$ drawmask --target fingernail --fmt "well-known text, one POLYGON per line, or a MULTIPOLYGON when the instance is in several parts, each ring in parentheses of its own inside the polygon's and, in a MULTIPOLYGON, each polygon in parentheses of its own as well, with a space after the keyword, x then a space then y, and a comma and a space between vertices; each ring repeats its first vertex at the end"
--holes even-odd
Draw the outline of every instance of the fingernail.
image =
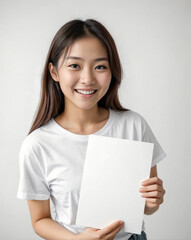
POLYGON ((122 221, 120 221, 121 226, 124 222, 122 221))

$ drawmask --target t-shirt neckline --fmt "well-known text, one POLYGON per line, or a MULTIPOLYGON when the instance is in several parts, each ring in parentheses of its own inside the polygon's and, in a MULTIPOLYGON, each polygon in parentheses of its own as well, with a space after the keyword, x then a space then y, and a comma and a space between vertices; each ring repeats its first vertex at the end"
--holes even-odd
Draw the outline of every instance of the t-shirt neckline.
POLYGON ((77 140, 88 140, 88 137, 91 135, 102 135, 109 129, 114 117, 114 113, 112 109, 109 108, 108 111, 109 109, 109 116, 107 121, 103 127, 94 133, 86 135, 77 134, 69 131, 64 128, 57 123, 54 119, 53 117, 50 121, 50 122, 59 132, 60 133, 63 135, 70 137, 77 140))

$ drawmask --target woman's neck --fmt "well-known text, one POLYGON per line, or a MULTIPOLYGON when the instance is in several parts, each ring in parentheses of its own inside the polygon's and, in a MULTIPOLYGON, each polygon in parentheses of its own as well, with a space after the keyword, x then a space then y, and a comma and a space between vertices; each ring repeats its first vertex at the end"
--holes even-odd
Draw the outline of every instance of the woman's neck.
POLYGON ((65 111, 55 118, 55 119, 58 123, 60 125, 67 130, 77 134, 89 134, 93 133, 97 131, 103 127, 107 121, 109 117, 109 111, 106 109, 96 106, 89 110, 86 110, 78 108, 69 108, 65 107, 65 111))

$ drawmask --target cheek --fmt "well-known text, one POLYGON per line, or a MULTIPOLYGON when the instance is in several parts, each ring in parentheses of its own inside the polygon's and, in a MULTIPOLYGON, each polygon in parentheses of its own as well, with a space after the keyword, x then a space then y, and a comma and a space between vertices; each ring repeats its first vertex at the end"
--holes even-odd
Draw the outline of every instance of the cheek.
POLYGON ((62 85, 63 86, 67 88, 67 87, 70 88, 74 86, 78 80, 78 78, 75 74, 65 73, 62 77, 61 81, 62 85))
POLYGON ((101 76, 99 80, 100 86, 101 86, 106 89, 108 89, 111 81, 111 74, 107 74, 102 76, 101 76))

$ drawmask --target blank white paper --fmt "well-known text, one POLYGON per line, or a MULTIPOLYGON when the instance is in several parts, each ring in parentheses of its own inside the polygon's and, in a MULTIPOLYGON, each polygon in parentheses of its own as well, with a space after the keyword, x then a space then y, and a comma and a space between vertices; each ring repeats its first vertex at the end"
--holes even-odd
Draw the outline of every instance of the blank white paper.
POLYGON ((81 226, 97 228, 103 228, 117 220, 123 220, 125 224, 123 230, 126 232, 140 234, 141 230, 145 204, 145 199, 141 197, 139 190, 142 181, 149 178, 151 166, 154 144, 152 143, 143 142, 95 135, 90 135, 88 143, 80 192, 79 202, 76 220, 76 224, 81 226))

